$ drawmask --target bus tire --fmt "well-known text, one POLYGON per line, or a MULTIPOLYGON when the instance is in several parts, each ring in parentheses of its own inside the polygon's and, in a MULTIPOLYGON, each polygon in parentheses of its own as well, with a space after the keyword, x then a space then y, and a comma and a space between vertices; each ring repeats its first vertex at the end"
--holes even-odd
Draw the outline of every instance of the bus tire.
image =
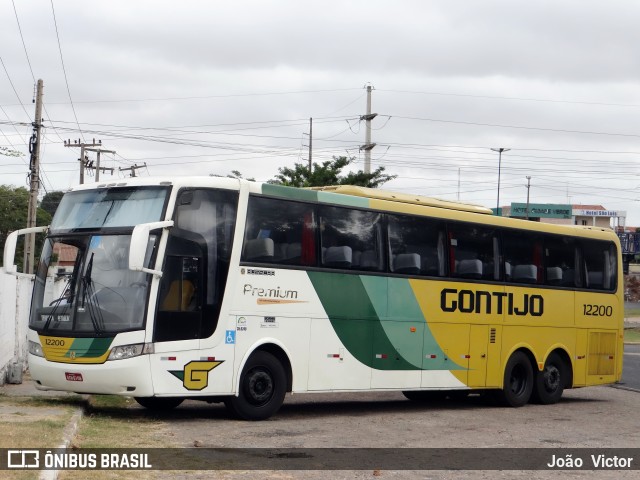
POLYGON ((146 408, 150 410, 157 411, 165 411, 173 409, 180 405, 185 399, 178 397, 134 397, 137 403, 146 408))
POLYGON ((278 411, 284 400, 287 387, 287 377, 284 367, 276 357, 266 351, 257 351, 251 355, 244 367, 241 375, 238 396, 229 397, 225 399, 225 405, 234 415, 241 419, 254 421, 267 419, 278 411))
POLYGON ((558 354, 554 352, 549 355, 545 363, 543 371, 537 371, 533 391, 533 399, 536 403, 545 404, 554 404, 559 401, 563 393, 564 388, 567 383, 568 374, 568 370, 567 366, 563 360, 558 354))
POLYGON ((504 405, 512 407, 521 407, 528 403, 532 395, 534 379, 533 370, 531 363, 528 357, 524 352, 516 351, 510 357, 505 368, 503 388, 500 392, 499 399, 504 405))

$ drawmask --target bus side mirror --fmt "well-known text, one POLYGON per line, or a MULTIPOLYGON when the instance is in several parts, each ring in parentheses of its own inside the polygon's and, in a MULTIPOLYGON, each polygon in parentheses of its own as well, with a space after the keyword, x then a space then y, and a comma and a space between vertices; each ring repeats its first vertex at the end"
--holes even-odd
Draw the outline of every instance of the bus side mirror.
POLYGON ((17 266, 14 264, 17 240, 19 236, 34 233, 46 232, 49 228, 49 226, 41 226, 39 227, 34 227, 17 230, 8 235, 5 244, 3 256, 3 265, 2 269, 4 273, 16 275, 17 273, 17 266))
POLYGON ((168 228, 173 226, 174 222, 171 220, 167 221, 153 222, 141 224, 135 226, 131 236, 131 240, 129 252, 129 269, 135 271, 140 271, 158 276, 162 276, 162 271, 145 268, 144 262, 148 244, 150 231, 161 228, 168 228))

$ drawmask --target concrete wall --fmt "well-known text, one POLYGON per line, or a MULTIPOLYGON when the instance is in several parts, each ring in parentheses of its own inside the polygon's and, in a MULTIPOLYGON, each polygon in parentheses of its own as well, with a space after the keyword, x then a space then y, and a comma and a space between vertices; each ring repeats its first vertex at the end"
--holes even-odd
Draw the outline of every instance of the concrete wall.
POLYGON ((17 276, 0 273, 0 384, 4 384, 7 380, 8 373, 13 364, 17 364, 19 369, 26 370, 27 348, 27 339, 28 320, 33 282, 30 276, 22 275, 17 276))

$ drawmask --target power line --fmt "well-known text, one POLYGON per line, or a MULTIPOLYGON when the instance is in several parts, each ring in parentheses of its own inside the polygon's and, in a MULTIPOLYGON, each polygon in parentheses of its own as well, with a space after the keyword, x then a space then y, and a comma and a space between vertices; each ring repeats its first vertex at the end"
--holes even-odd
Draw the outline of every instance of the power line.
POLYGON ((548 99, 521 97, 497 96, 486 95, 464 94, 454 93, 434 92, 418 91, 383 89, 378 90, 382 92, 397 93, 414 94, 440 96, 445 96, 469 98, 475 98, 497 100, 509 100, 533 102, 572 104, 596 106, 608 106, 621 107, 640 108, 640 104, 629 104, 617 103, 601 102, 579 101, 548 99))
POLYGON ((76 121, 80 135, 85 139, 77 117, 71 94, 64 62, 59 34, 56 18, 54 5, 53 0, 50 0, 55 28, 57 40, 58 47, 60 55, 60 58, 64 75, 66 87, 74 117, 76 121))

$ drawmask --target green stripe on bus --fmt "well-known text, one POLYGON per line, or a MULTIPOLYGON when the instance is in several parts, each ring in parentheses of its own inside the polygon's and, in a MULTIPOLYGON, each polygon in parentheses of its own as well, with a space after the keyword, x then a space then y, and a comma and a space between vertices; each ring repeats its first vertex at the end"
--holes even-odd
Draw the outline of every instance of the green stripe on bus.
POLYGON ((364 208, 368 208, 370 205, 368 198, 346 195, 335 193, 328 192, 318 191, 318 201, 325 203, 329 203, 344 206, 364 208))
POLYGON ((311 190, 268 184, 262 184, 262 194, 273 196, 294 200, 325 203, 345 206, 365 208, 369 207, 369 199, 366 198, 321 191, 311 190))
POLYGON ((336 333, 347 350, 358 360, 369 367, 380 370, 414 370, 423 369, 425 352, 436 355, 435 359, 429 362, 429 370, 459 370, 464 368, 447 357, 432 334, 407 279, 319 272, 307 272, 336 333))
POLYGON ((84 358, 85 357, 101 357, 109 348, 113 340, 113 336, 108 338, 75 338, 66 355, 69 358, 71 350, 75 352, 76 357, 84 358))
POLYGON ((317 202, 318 198, 317 191, 283 186, 280 185, 264 184, 262 186, 262 194, 280 197, 288 199, 317 202))

